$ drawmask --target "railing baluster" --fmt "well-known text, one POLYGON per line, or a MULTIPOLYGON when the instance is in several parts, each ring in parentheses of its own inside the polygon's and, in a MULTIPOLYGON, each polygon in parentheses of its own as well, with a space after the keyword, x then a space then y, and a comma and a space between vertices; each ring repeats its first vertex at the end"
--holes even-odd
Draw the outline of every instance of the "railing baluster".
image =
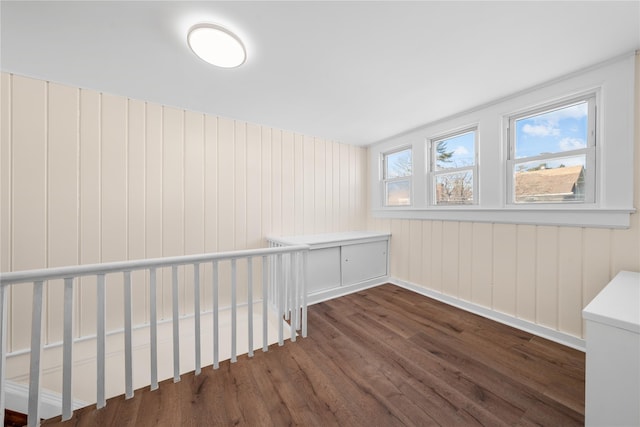
POLYGON ((216 259, 213 263, 213 332, 214 336, 213 343, 213 368, 218 370, 219 364, 219 329, 218 294, 218 262, 216 259))
POLYGON ((36 281, 33 285, 32 318, 31 344, 29 390, 28 415, 28 427, 40 425, 39 409, 40 403, 40 366, 42 351, 42 336, 43 286, 43 281, 36 281))
POLYGON ((248 302, 248 343, 248 356, 252 358, 254 354, 253 349, 253 258, 248 256, 247 261, 247 272, 248 292, 247 296, 248 302))
POLYGON ((268 291, 268 269, 269 261, 267 256, 263 256, 262 259, 262 311, 263 333, 263 352, 268 351, 268 300, 269 296, 268 291))
POLYGON ((6 368, 7 338, 7 311, 7 302, 8 286, 0 285, 0 425, 4 426, 5 402, 5 384, 6 368))
POLYGON ((151 371, 150 374, 151 380, 150 389, 155 391, 158 387, 158 378, 157 335, 157 273, 156 268, 151 267, 150 270, 150 348, 150 367, 151 371))
POLYGON ((63 326, 64 324, 63 337, 63 365, 62 410, 62 422, 70 419, 72 415, 72 361, 73 339, 73 278, 64 278, 64 294, 63 299, 64 313, 63 326))
POLYGON ((283 286, 285 282, 284 280, 283 267, 283 255, 278 253, 277 257, 276 268, 277 268, 276 277, 277 306, 278 330, 278 342, 279 346, 284 346, 283 333, 283 316, 284 312, 283 308, 284 302, 284 293, 283 286), (283 284, 279 287, 278 284, 283 284))
POLYGON ((125 344, 125 398, 127 399, 132 398, 134 394, 133 390, 132 369, 132 308, 131 283, 131 271, 124 271, 124 305, 125 327, 124 334, 125 344))
POLYGON ((5 395, 8 315, 7 296, 11 284, 33 282, 33 301, 31 347, 31 359, 29 371, 28 425, 38 425, 41 388, 41 364, 43 348, 43 302, 45 281, 64 279, 62 361, 62 421, 72 418, 73 408, 74 282, 77 277, 94 275, 96 279, 96 406, 100 410, 106 403, 106 274, 123 273, 125 395, 127 399, 133 397, 133 316, 132 271, 149 269, 150 384, 151 391, 158 388, 158 353, 157 268, 171 267, 174 383, 180 381, 180 307, 178 269, 191 264, 194 269, 195 371, 198 375, 202 370, 201 291, 201 263, 213 262, 213 283, 214 369, 219 367, 220 340, 219 261, 231 260, 231 362, 237 362, 238 316, 238 282, 237 259, 247 259, 247 340, 249 357, 254 357, 254 308, 255 298, 254 281, 255 258, 262 257, 262 294, 263 352, 268 351, 269 315, 272 308, 277 310, 278 342, 281 347, 284 342, 284 319, 291 319, 291 340, 295 341, 300 328, 304 337, 307 332, 306 294, 307 272, 307 247, 302 245, 290 247, 271 244, 272 248, 267 250, 251 250, 228 253, 111 263, 0 274, 0 421, 4 422, 5 395))
POLYGON ((290 274, 291 254, 283 254, 283 269, 282 284, 281 288, 283 293, 284 307, 283 305, 284 320, 290 320, 290 285, 291 279, 290 274))
POLYGON ((97 325, 96 323, 97 345, 97 400, 96 405, 98 409, 102 408, 106 405, 105 390, 105 363, 106 341, 106 309, 105 280, 105 274, 97 274, 97 311, 97 325))
POLYGON ((289 305, 290 319, 289 317, 290 325, 290 338, 292 342, 296 341, 297 306, 296 295, 297 297, 296 290, 297 283, 296 276, 296 264, 297 258, 295 253, 291 253, 289 256, 289 273, 290 279, 288 289, 289 287, 290 301, 289 305))
POLYGON ((236 267, 236 260, 234 257, 231 261, 231 362, 234 363, 237 361, 236 348, 236 343, 237 339, 236 334, 237 327, 236 322, 237 318, 236 295, 236 278, 237 274, 236 267))
POLYGON ((201 372, 201 328, 200 323, 201 319, 200 298, 200 264, 197 263, 193 265, 194 271, 194 317, 195 339, 195 375, 199 375, 201 372))
POLYGON ((302 268, 302 290, 301 288, 302 296, 302 337, 307 337, 307 294, 308 272, 308 251, 306 250, 302 252, 303 263, 302 268))
POLYGON ((172 268, 172 294, 173 338, 173 353, 174 375, 174 383, 180 381, 179 338, 179 317, 178 294, 178 266, 174 265, 172 268))

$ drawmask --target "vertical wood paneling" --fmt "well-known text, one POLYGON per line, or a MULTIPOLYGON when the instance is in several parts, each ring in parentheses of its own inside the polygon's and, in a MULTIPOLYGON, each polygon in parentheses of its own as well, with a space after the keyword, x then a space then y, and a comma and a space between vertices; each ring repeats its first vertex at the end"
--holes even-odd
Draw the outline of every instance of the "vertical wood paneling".
POLYGON ((256 125, 250 124, 247 127, 247 147, 246 194, 247 224, 246 228, 247 238, 247 248, 256 248, 261 246, 262 226, 262 193, 261 178, 262 176, 261 163, 262 152, 261 141, 262 132, 260 127, 256 125))
POLYGON ((218 143, 218 122, 216 117, 206 115, 204 121, 205 131, 205 172, 205 220, 204 224, 205 230, 205 251, 208 253, 217 251, 218 245, 218 143))
POLYGON ((274 236, 283 234, 283 222, 285 214, 283 208, 283 176, 284 172, 283 157, 283 149, 282 132, 279 130, 273 130, 271 138, 271 146, 272 150, 271 155, 271 206, 272 210, 271 219, 271 232, 274 236))
POLYGON ((218 123, 218 130, 219 134, 218 145, 218 185, 217 189, 218 195, 218 250, 223 251, 228 251, 233 249, 234 245, 235 216, 233 207, 235 206, 234 197, 234 182, 235 178, 234 167, 235 162, 234 157, 234 122, 228 119, 219 118, 218 123))
MULTIPOLYGON (((12 196, 12 224, 13 228, 12 251, 12 269, 21 270, 45 267, 47 262, 47 217, 46 213, 47 201, 47 134, 47 83, 14 75, 12 89, 12 153, 13 157, 12 180, 13 187, 12 196)), ((31 327, 31 286, 20 286, 13 289, 11 297, 11 349, 21 349, 29 346, 29 331, 31 327)))
POLYGON ((204 161, 204 115, 188 112, 185 115, 185 130, 184 151, 185 177, 184 184, 185 204, 184 208, 185 224, 185 254, 195 254, 204 252, 204 161))
POLYGON ((493 230, 493 309, 503 313, 516 313, 516 248, 516 226, 511 224, 494 224, 493 230))
MULTIPOLYGON (((80 230, 79 234, 80 264, 91 264, 100 262, 102 241, 100 221, 101 221, 101 147, 100 125, 101 119, 101 96, 94 91, 80 90, 80 163, 79 167, 80 213, 80 230)), ((80 282, 79 297, 78 303, 79 309, 78 321, 80 326, 79 335, 85 335, 96 332, 96 278, 82 278, 80 282)))
MULTIPOLYGON (((145 139, 144 144, 146 148, 145 157, 145 251, 147 258, 157 258, 163 256, 163 129, 163 114, 162 107, 149 103, 146 105, 145 124, 145 139)), ((156 283, 157 291, 156 308, 161 319, 163 315, 163 287, 164 279, 161 271, 157 273, 156 283)))
MULTIPOLYGON (((102 236, 101 262, 119 261, 128 257, 127 248, 127 142, 127 102, 125 98, 109 95, 103 95, 101 99, 102 103, 101 110, 101 229, 102 236)), ((106 325, 108 330, 122 327, 124 321, 123 298, 123 279, 121 275, 111 275, 107 277, 106 296, 106 303, 109 314, 106 325)))
POLYGON ((451 296, 458 296, 458 291, 459 269, 458 270, 459 260, 459 223, 448 221, 443 223, 442 232, 442 292, 451 296))
POLYGON ((272 235, 272 214, 273 210, 272 195, 272 177, 273 173, 272 164, 272 139, 271 141, 272 130, 266 127, 262 127, 261 132, 261 177, 260 181, 261 187, 261 228, 262 232, 261 239, 259 243, 261 247, 265 245, 264 236, 272 235))
POLYGON ((583 236, 584 239, 583 248, 584 253, 583 258, 583 307, 587 305, 603 288, 611 279, 610 265, 611 243, 610 235, 611 231, 607 229, 593 229, 585 228, 583 236))
MULTIPOLYGON (((11 228, 12 222, 11 212, 12 208, 12 163, 11 136, 12 132, 11 113, 11 108, 12 92, 11 87, 12 83, 10 74, 1 73, 0 78, 0 129, 0 271, 11 271, 12 257, 12 232, 11 228)), ((5 308, 7 315, 7 319, 11 319, 11 287, 8 287, 6 293, 7 306, 5 308)), ((7 350, 11 352, 11 328, 6 328, 7 335, 6 340, 8 346, 7 350)))
POLYGON ((355 194, 355 209, 354 220, 355 222, 354 229, 362 229, 366 225, 363 219, 366 218, 367 211, 366 194, 359 190, 366 184, 364 184, 367 180, 367 166, 366 166, 368 157, 366 149, 359 147, 354 147, 355 152, 356 162, 354 169, 355 176, 356 178, 353 190, 355 194))
POLYGON ((442 227, 443 229, 442 221, 431 221, 431 239, 430 243, 431 247, 430 277, 431 281, 428 288, 442 292, 442 271, 443 267, 442 260, 443 259, 442 248, 443 244, 442 239, 442 227))
POLYGON ((468 301, 471 301, 472 295, 472 239, 473 235, 472 230, 473 224, 469 222, 461 222, 459 226, 459 262, 458 269, 459 273, 458 280, 458 298, 468 301))
POLYGON ((515 314, 519 318, 533 322, 536 320, 536 264, 537 244, 536 237, 536 226, 530 225, 517 225, 516 268, 516 310, 515 314))
MULTIPOLYGON (((182 254, 184 250, 184 157, 184 135, 183 112, 173 108, 163 107, 162 126, 162 150, 163 154, 162 167, 162 242, 163 256, 174 256, 182 254)), ((163 311, 165 318, 172 316, 172 285, 170 269, 163 269, 163 281, 161 289, 163 311)), ((178 279, 181 283, 178 294, 182 296, 184 287, 181 274, 178 279)), ((179 306, 183 307, 183 300, 179 306)))
MULTIPOLYGON (((423 221, 422 230, 422 252, 421 256, 422 268, 422 279, 421 283, 428 288, 432 288, 433 284, 431 259, 432 257, 432 241, 431 237, 432 221, 423 221)), ((392 242, 395 238, 392 234, 391 238, 392 242)))
MULTIPOLYGON (((194 254, 203 253, 205 249, 204 239, 205 235, 204 220, 204 163, 205 159, 204 148, 204 115, 187 111, 184 116, 184 242, 184 254, 194 254)), ((189 267, 184 272, 184 293, 180 297, 184 304, 184 309, 187 314, 193 312, 194 302, 194 281, 193 268, 189 267)))
POLYGON ((247 236, 247 125, 245 122, 235 121, 235 138, 234 142, 235 156, 235 179, 234 183, 235 201, 235 224, 234 249, 240 250, 246 248, 247 236))
POLYGON ((315 199, 314 195, 315 179, 315 151, 314 138, 307 136, 303 136, 303 164, 302 168, 303 186, 303 234, 313 234, 315 226, 315 199))
MULTIPOLYGON (((357 159, 356 157, 357 147, 350 145, 348 146, 349 160, 349 165, 348 169, 349 179, 349 216, 348 229, 357 229, 358 225, 356 217, 356 198, 357 168, 357 159)), ((407 278, 408 276, 408 262, 407 264, 407 278)))
MULTIPOLYGON (((82 90, 78 90, 2 73, 2 129, 0 185, 1 244, 0 265, 3 271, 79 262, 85 263, 260 246, 265 233, 284 234, 337 231, 364 227, 367 210, 367 149, 272 129, 82 90)), ((620 269, 639 269, 640 225, 637 214, 632 216, 631 230, 584 229, 407 220, 369 220, 373 228, 392 231, 392 275, 438 291, 576 335, 582 334, 580 311, 620 269)), ((28 343, 21 329, 29 325, 31 290, 27 287, 11 295, 12 350, 28 343)), ((78 298, 80 335, 95 332, 95 279, 83 279, 78 298)), ((111 291, 118 280, 108 277, 109 299, 108 303, 109 329, 122 323, 121 290, 111 291)), ((134 277, 134 323, 139 322, 146 295, 142 295, 134 277)), ((47 317, 52 321, 59 317, 56 292, 49 290, 47 317)), ((49 339, 58 338, 59 332, 50 328, 49 339)), ((181 299, 188 299, 189 291, 181 288, 181 299)), ((171 299, 167 294, 164 308, 170 307, 171 299)))
MULTIPOLYGON (((128 251, 129 259, 146 259, 145 201, 146 166, 145 103, 140 101, 128 100, 128 173, 128 216, 127 220, 128 226, 128 251)), ((138 271, 131 274, 132 286, 132 324, 139 324, 147 320, 146 311, 148 304, 148 286, 145 272, 138 271)))
POLYGON ((331 232, 335 231, 334 216, 334 197, 333 190, 334 186, 333 143, 330 141, 325 141, 325 199, 324 203, 325 213, 325 229, 327 232, 331 232))
POLYGON ((282 131, 281 158, 281 167, 282 165, 281 182, 282 218, 281 225, 282 235, 293 235, 296 229, 296 224, 300 222, 294 220, 296 213, 295 200, 296 188, 302 186, 302 181, 295 182, 295 177, 294 162, 296 162, 295 154, 294 139, 293 133, 286 131, 282 131))
POLYGON ((304 217, 304 178, 305 174, 304 169, 305 164, 304 153, 304 136, 295 133, 294 138, 294 159, 293 163, 294 175, 294 234, 304 234, 305 230, 304 217))
POLYGON ((12 157, 11 142, 11 75, 3 73, 0 76, 0 122, 3 126, 0 126, 0 271, 11 271, 11 198, 12 182, 11 178, 12 172, 11 161, 12 157))
MULTIPOLYGON (((204 121, 204 136, 205 168, 204 172, 205 180, 205 219, 204 223, 205 235, 205 252, 209 253, 216 252, 218 247, 218 125, 217 118, 212 116, 205 116, 204 121)), ((204 300, 201 306, 206 310, 212 310, 213 306, 213 299, 211 285, 213 278, 211 265, 204 266, 204 273, 202 277, 202 285, 204 300)))
POLYGON ((558 229, 558 305, 559 309, 558 318, 558 329, 577 336, 582 336, 582 326, 581 315, 582 307, 582 228, 574 228, 564 227, 558 229))
POLYGON ((390 268, 393 276, 402 279, 401 272, 401 258, 403 250, 403 245, 407 245, 407 242, 403 240, 401 232, 401 220, 392 219, 390 222, 390 231, 392 235, 390 243, 390 268))
POLYGON ((421 281, 422 269, 422 221, 416 220, 411 220, 409 223, 409 249, 408 253, 409 265, 409 269, 408 280, 413 283, 418 283, 421 281))
POLYGON ((557 328, 558 320, 558 251, 558 227, 544 226, 537 227, 537 252, 536 257, 537 261, 536 270, 536 305, 537 309, 536 313, 537 323, 552 328, 557 328))
MULTIPOLYGON (((51 83, 48 86, 48 102, 47 122, 48 126, 47 169, 47 238, 48 268, 78 264, 78 171, 78 89, 51 83)), ((46 299, 46 323, 59 326, 63 321, 63 281, 51 281, 47 286, 46 299)), ((45 337, 48 342, 62 341, 61 328, 53 327, 45 337)))
MULTIPOLYGON (((610 270, 613 277, 620 271, 640 271, 640 221, 637 213, 631 217, 631 225, 629 229, 623 230, 612 230, 611 240, 611 266, 610 270)), ((636 176, 640 175, 640 165, 636 161, 636 176)), ((640 196, 636 196, 636 200, 640 200, 640 196)), ((635 148, 637 153, 640 148, 635 148)), ((640 143, 635 146, 639 147, 640 143)), ((635 185, 640 187, 640 184, 635 185)))
POLYGON ((473 235, 472 239, 472 302, 490 308, 492 303, 492 247, 493 243, 492 234, 492 224, 482 223, 474 223, 472 230, 473 235))
POLYGON ((340 145, 339 161, 340 163, 340 193, 339 197, 340 203, 340 230, 348 230, 350 214, 350 206, 349 194, 350 176, 349 169, 350 165, 349 158, 349 147, 345 145, 340 145))
POLYGON ((333 231, 338 231, 342 229, 341 214, 343 209, 341 203, 342 203, 341 190, 341 176, 340 172, 342 166, 340 162, 340 158, 341 146, 335 142, 331 142, 333 155, 332 161, 333 171, 333 187, 332 191, 333 195, 333 213, 332 217, 333 227, 333 231))
POLYGON ((314 232, 320 232, 320 230, 326 230, 326 207, 325 203, 326 197, 326 151, 325 140, 314 138, 314 188, 313 192, 314 200, 314 232))

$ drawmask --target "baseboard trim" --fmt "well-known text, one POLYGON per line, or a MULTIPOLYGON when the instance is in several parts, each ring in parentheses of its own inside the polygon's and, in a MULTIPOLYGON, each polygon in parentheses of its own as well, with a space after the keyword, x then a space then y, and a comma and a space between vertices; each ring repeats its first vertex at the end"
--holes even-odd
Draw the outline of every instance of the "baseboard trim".
MULTIPOLYGON (((5 383, 5 405, 7 409, 24 414, 28 414, 29 390, 29 385, 23 384, 7 380, 5 383)), ((62 411, 62 395, 58 393, 47 390, 41 390, 40 409, 40 418, 47 419, 61 415, 62 411)), ((72 403, 73 410, 88 406, 90 403, 75 399, 72 403)))
POLYGON ((342 286, 318 292, 308 295, 306 304, 311 305, 350 294, 388 283, 390 279, 388 276, 384 276, 373 279, 346 286, 342 286))
POLYGON ((580 351, 586 352, 586 343, 583 339, 521 319, 466 301, 429 289, 423 287, 410 282, 391 277, 388 282, 398 286, 458 308, 530 333, 580 351))

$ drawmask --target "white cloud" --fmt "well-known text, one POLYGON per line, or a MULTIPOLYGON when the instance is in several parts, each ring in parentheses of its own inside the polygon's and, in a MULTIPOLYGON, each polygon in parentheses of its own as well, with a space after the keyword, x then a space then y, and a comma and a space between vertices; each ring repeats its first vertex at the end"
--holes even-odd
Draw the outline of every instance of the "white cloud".
POLYGON ((564 108, 558 110, 552 111, 541 116, 539 116, 549 123, 556 125, 561 119, 568 118, 579 119, 587 116, 588 112, 588 105, 585 101, 585 103, 578 104, 570 107, 564 108))
POLYGON ((456 147, 453 153, 453 154, 462 156, 463 155, 468 155, 469 153, 468 149, 463 146, 460 146, 456 147))
POLYGON ((565 137, 560 140, 558 144, 560 149, 563 151, 567 151, 579 149, 587 147, 585 141, 579 138, 565 137))
POLYGON ((559 135, 560 131, 559 129, 555 127, 552 123, 543 123, 534 125, 525 124, 522 129, 523 132, 529 135, 536 136, 555 136, 559 135))

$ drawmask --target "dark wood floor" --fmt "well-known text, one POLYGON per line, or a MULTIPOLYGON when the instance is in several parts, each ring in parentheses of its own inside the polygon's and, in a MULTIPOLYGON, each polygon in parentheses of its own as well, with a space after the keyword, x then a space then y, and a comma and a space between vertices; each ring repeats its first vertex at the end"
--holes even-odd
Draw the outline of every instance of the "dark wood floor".
POLYGON ((391 285, 376 288, 309 307, 308 337, 282 347, 272 346, 266 354, 258 350, 252 360, 243 355, 235 364, 223 363, 217 371, 207 367, 200 376, 184 375, 180 383, 164 382, 157 391, 138 390, 133 399, 113 398, 102 411, 92 407, 78 410, 71 421, 48 420, 45 425, 80 426, 193 426, 222 425, 387 426, 398 425, 571 426, 584 424, 584 354, 580 352, 456 309, 391 285))

